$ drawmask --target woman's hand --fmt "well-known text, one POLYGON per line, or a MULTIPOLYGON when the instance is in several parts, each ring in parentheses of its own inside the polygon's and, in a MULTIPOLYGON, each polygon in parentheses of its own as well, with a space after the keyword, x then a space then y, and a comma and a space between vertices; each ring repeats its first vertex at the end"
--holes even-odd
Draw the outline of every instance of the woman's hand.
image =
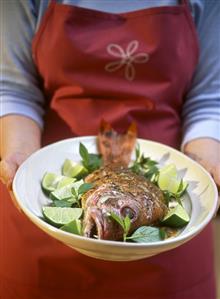
POLYGON ((0 119, 1 137, 1 144, 0 155, 1 159, 0 164, 0 180, 6 185, 9 190, 11 190, 12 182, 16 172, 21 163, 26 159, 35 151, 40 148, 41 132, 40 128, 34 121, 29 118, 23 116, 17 115, 9 115, 0 119))
POLYGON ((29 155, 25 153, 15 151, 2 159, 0 163, 0 178, 3 183, 4 184, 5 184, 8 189, 11 190, 12 186, 12 182, 16 172, 18 168, 22 163, 24 161, 28 158, 29 155))
MULTIPOLYGON (((208 138, 203 138, 199 139, 196 139, 191 141, 187 144, 185 145, 184 149, 184 153, 202 165, 212 176, 219 189, 220 185, 220 142, 214 139, 208 138)), ((220 204, 220 200, 219 198, 219 202, 220 204)))

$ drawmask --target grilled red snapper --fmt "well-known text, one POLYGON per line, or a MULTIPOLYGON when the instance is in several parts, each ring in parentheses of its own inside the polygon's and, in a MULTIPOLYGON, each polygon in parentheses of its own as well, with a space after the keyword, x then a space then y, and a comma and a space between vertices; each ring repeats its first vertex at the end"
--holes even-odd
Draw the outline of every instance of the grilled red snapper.
POLYGON ((136 230, 139 226, 155 224, 165 216, 167 209, 161 190, 144 177, 134 173, 125 166, 129 163, 131 153, 136 139, 136 132, 134 126, 124 135, 119 135, 108 126, 107 129, 102 129, 98 137, 99 147, 104 159, 104 166, 94 172, 87 177, 85 181, 93 184, 93 188, 86 193, 82 198, 82 205, 85 211, 84 222, 83 220, 84 235, 88 237, 92 237, 96 236, 100 239, 113 240, 122 240, 123 236, 123 231, 119 224, 109 214, 113 212, 122 218, 128 215, 131 220, 131 225, 129 234, 136 230), (124 159, 120 159, 120 155, 125 152, 124 159), (108 155, 112 152, 118 154, 108 155), (117 139, 117 145, 115 145, 115 139, 117 139), (120 144, 120 149, 117 148, 120 144))

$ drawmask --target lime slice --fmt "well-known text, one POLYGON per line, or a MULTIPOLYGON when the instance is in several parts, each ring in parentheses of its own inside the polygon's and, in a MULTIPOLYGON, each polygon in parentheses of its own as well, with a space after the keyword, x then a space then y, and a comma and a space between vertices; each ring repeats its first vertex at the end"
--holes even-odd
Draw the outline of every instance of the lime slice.
POLYGON ((67 224, 66 224, 60 228, 61 230, 75 234, 80 235, 82 235, 82 224, 81 220, 77 219, 72 221, 67 224))
POLYGON ((178 190, 177 192, 177 196, 180 197, 181 197, 186 190, 188 186, 188 183, 187 182, 182 180, 178 190))
POLYGON ((177 170, 175 164, 171 163, 172 164, 169 164, 165 166, 160 169, 160 174, 164 174, 165 176, 165 174, 170 176, 175 177, 177 176, 177 170))
POLYGON ((182 181, 177 178, 177 170, 175 165, 174 164, 170 164, 160 169, 159 175, 158 178, 158 185, 161 190, 166 190, 172 193, 176 194, 179 189, 181 182, 182 181))
POLYGON ((72 203, 76 202, 76 200, 73 193, 72 192, 72 188, 74 188, 77 192, 78 190, 78 189, 84 182, 83 180, 79 180, 66 185, 58 189, 58 188, 52 192, 50 194, 50 198, 53 200, 68 200, 72 202, 72 203))
POLYGON ((82 180, 75 181, 73 184, 73 188, 76 188, 74 189, 78 191, 79 187, 83 184, 84 184, 84 181, 81 179, 82 180))
POLYGON ((60 188, 55 190, 50 193, 50 198, 53 200, 60 200, 73 199, 74 201, 73 195, 71 191, 72 187, 73 189, 74 183, 69 183, 71 184, 68 184, 60 188))
POLYGON ((82 214, 83 210, 80 208, 71 208, 51 207, 47 207, 47 206, 42 208, 43 215, 47 221, 54 225, 59 227, 60 226, 66 225, 68 223, 72 221, 80 218, 82 214))
POLYGON ((189 221, 190 219, 188 214, 186 210, 179 204, 177 204, 175 208, 170 209, 162 221, 162 223, 163 225, 176 228, 185 226, 189 221))
POLYGON ((158 186, 159 186, 161 190, 166 190, 174 194, 176 194, 179 189, 180 183, 181 185, 181 180, 178 179, 174 177, 172 177, 165 175, 159 175, 158 182, 158 186))
POLYGON ((58 184, 62 177, 63 176, 58 175, 54 173, 46 172, 43 178, 41 183, 42 187, 42 188, 46 193, 50 193, 50 192, 55 190, 58 184))
POLYGON ((76 178, 74 177, 80 178, 84 176, 87 172, 87 170, 83 165, 75 163, 76 162, 69 160, 71 159, 66 159, 63 165, 62 170, 62 174, 69 177, 76 178))
POLYGON ((56 188, 58 189, 66 186, 67 185, 68 185, 75 182, 76 180, 75 178, 71 178, 66 176, 62 176, 59 182, 58 183, 56 188))

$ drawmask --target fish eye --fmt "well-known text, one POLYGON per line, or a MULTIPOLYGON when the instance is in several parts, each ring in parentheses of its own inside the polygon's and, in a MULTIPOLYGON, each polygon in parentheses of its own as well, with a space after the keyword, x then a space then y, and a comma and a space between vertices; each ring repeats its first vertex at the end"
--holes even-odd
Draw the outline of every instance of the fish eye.
POLYGON ((124 217, 128 216, 131 220, 132 219, 135 217, 135 211, 129 207, 125 206, 127 207, 123 207, 120 212, 122 213, 120 214, 124 217))

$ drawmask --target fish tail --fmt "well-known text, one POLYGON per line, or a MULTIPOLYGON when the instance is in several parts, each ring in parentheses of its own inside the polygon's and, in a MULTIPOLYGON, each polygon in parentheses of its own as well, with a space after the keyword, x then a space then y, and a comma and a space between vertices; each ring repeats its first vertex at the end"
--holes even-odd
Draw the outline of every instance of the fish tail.
POLYGON ((112 127, 109 123, 102 119, 100 126, 100 130, 98 136, 98 144, 99 150, 102 155, 104 164, 105 165, 113 163, 115 164, 119 164, 123 166, 128 166, 131 159, 131 155, 135 145, 137 136, 137 128, 136 123, 132 122, 126 133, 122 134, 117 133, 112 127))

